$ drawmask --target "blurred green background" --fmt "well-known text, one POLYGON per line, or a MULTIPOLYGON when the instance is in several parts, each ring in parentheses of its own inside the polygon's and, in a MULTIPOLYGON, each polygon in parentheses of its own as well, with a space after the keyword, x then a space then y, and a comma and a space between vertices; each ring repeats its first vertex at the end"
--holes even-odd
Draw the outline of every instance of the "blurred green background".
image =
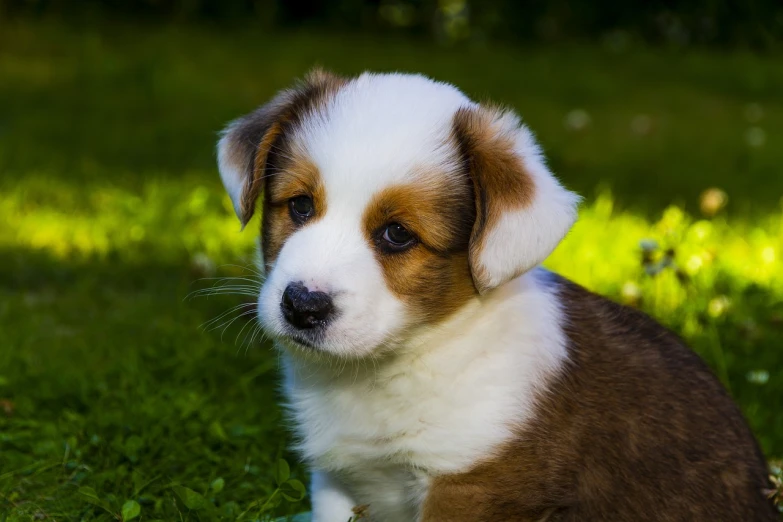
POLYGON ((286 448, 288 440, 276 395, 278 359, 255 326, 250 295, 260 282, 252 267, 257 221, 242 234, 215 171, 215 133, 229 120, 254 108, 316 64, 347 75, 368 69, 414 71, 452 82, 477 99, 493 99, 515 108, 538 135, 552 167, 566 185, 586 196, 579 223, 546 265, 621 302, 642 308, 682 335, 703 356, 739 402, 771 461, 783 457, 783 59, 779 44, 783 19, 781 2, 565 2, 457 1, 221 2, 205 0, 89 1, 0 1, 0 520, 262 520, 307 509, 297 485, 307 477, 286 448), (214 285, 237 285, 235 295, 191 296, 214 285))

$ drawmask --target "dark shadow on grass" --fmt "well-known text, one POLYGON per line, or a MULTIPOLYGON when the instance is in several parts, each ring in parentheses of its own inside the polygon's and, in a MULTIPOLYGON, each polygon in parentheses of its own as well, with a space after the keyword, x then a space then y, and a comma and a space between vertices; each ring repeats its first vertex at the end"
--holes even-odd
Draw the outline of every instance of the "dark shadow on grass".
POLYGON ((205 332, 200 325, 238 303, 238 298, 223 296, 192 301, 184 299, 200 276, 185 262, 130 264, 104 260, 64 260, 39 252, 24 250, 2 250, 0 258, 0 497, 15 498, 15 513, 80 513, 94 508, 77 493, 78 488, 86 485, 120 506, 128 498, 139 498, 135 476, 156 480, 145 488, 148 518, 178 519, 171 506, 155 508, 155 501, 172 498, 169 485, 174 481, 197 491, 207 491, 210 482, 221 476, 226 484, 217 504, 236 502, 243 507, 264 496, 273 485, 273 464, 288 444, 276 393, 278 357, 265 342, 245 348, 235 344, 233 338, 242 324, 233 325, 221 342, 219 332, 205 332))

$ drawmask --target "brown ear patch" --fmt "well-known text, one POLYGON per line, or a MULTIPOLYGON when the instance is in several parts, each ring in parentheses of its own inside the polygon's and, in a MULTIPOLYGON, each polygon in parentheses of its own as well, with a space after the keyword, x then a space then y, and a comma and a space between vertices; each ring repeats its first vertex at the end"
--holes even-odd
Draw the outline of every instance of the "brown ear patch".
POLYGON ((247 147, 250 142, 254 145, 254 149, 250 151, 249 172, 240 201, 240 219, 244 225, 252 218, 255 210, 255 203, 265 184, 264 180, 275 174, 277 164, 285 155, 287 147, 286 138, 295 127, 307 116, 325 105, 348 80, 319 69, 314 69, 296 86, 282 92, 266 105, 245 117, 232 132, 236 132, 235 141, 239 150, 247 147))
POLYGON ((468 262, 468 246, 474 215, 470 185, 446 181, 445 175, 420 182, 390 187, 377 194, 365 210, 363 219, 365 235, 382 267, 387 287, 408 305, 417 318, 425 322, 437 321, 449 315, 476 294, 468 262), (395 222, 401 224, 418 238, 417 244, 404 252, 386 253, 378 244, 384 227, 395 222))
POLYGON ((518 129, 504 128, 504 124, 508 127, 508 116, 496 108, 471 108, 463 107, 456 112, 453 119, 452 136, 464 161, 474 186, 476 218, 471 237, 470 256, 474 276, 480 288, 487 278, 482 273, 482 269, 476 261, 486 238, 486 231, 491 229, 500 219, 504 212, 518 210, 532 204, 535 188, 532 176, 526 171, 523 161, 515 151, 514 136, 510 133, 518 129))
POLYGON ((268 157, 274 143, 278 141, 282 133, 283 126, 281 121, 275 121, 269 129, 263 136, 256 150, 254 159, 253 172, 249 185, 242 192, 240 211, 243 225, 249 222, 255 211, 255 205, 264 184, 263 179, 266 171, 268 157))
POLYGON ((299 227, 290 216, 289 203, 291 199, 301 196, 309 196, 313 201, 314 213, 303 227, 321 218, 326 213, 326 191, 318 168, 310 159, 299 155, 286 157, 276 168, 275 174, 268 177, 265 198, 264 212, 262 218, 262 227, 264 232, 262 236, 262 249, 268 269, 276 258, 285 241, 299 227))

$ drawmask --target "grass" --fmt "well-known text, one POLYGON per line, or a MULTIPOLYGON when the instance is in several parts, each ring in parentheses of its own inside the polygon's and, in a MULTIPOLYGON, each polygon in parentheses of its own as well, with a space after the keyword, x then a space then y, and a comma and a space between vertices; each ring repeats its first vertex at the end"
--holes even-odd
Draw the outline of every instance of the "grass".
POLYGON ((306 475, 286 449, 287 437, 277 403, 277 357, 256 335, 238 296, 185 299, 193 291, 214 284, 213 277, 252 277, 256 222, 242 234, 217 179, 213 153, 215 133, 224 122, 252 108, 316 62, 348 74, 365 68, 418 70, 458 84, 475 96, 496 98, 517 108, 540 136, 554 169, 567 184, 588 197, 577 226, 547 264, 588 287, 644 309, 683 335, 710 364, 740 404, 769 458, 783 458, 783 224, 781 159, 783 155, 783 77, 779 57, 640 49, 610 50, 596 45, 549 49, 476 48, 443 50, 421 42, 370 39, 326 34, 265 34, 245 28, 229 32, 207 27, 165 27, 112 24, 76 28, 52 22, 4 21, 0 27, 0 520, 254 520, 306 510, 307 500, 298 501, 306 475), (714 185, 728 192, 729 204, 712 218, 700 213, 699 193, 714 185))

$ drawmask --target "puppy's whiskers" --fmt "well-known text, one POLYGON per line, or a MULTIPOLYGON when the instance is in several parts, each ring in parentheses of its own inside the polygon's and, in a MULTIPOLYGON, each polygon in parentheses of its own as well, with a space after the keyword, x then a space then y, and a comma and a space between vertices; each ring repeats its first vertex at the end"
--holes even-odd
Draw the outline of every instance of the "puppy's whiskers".
POLYGON ((230 309, 223 312, 216 317, 202 324, 200 327, 201 328, 206 331, 213 331, 220 326, 215 327, 215 325, 228 316, 234 313, 243 309, 246 310, 250 307, 255 308, 255 303, 241 303, 236 305, 230 309))
POLYGON ((227 264, 220 267, 228 267, 239 268, 249 273, 236 276, 211 277, 199 278, 196 282, 211 281, 211 286, 192 291, 184 298, 189 300, 198 297, 209 297, 219 295, 227 295, 254 298, 252 302, 242 302, 222 312, 215 317, 203 323, 200 328, 206 331, 221 329, 221 339, 222 341, 226 331, 238 320, 244 318, 251 318, 241 328, 235 338, 234 343, 239 344, 238 351, 245 344, 245 353, 262 329, 256 317, 257 309, 257 299, 265 278, 264 274, 251 266, 245 266, 233 264, 227 264), (251 343, 247 343, 249 337, 251 343))

